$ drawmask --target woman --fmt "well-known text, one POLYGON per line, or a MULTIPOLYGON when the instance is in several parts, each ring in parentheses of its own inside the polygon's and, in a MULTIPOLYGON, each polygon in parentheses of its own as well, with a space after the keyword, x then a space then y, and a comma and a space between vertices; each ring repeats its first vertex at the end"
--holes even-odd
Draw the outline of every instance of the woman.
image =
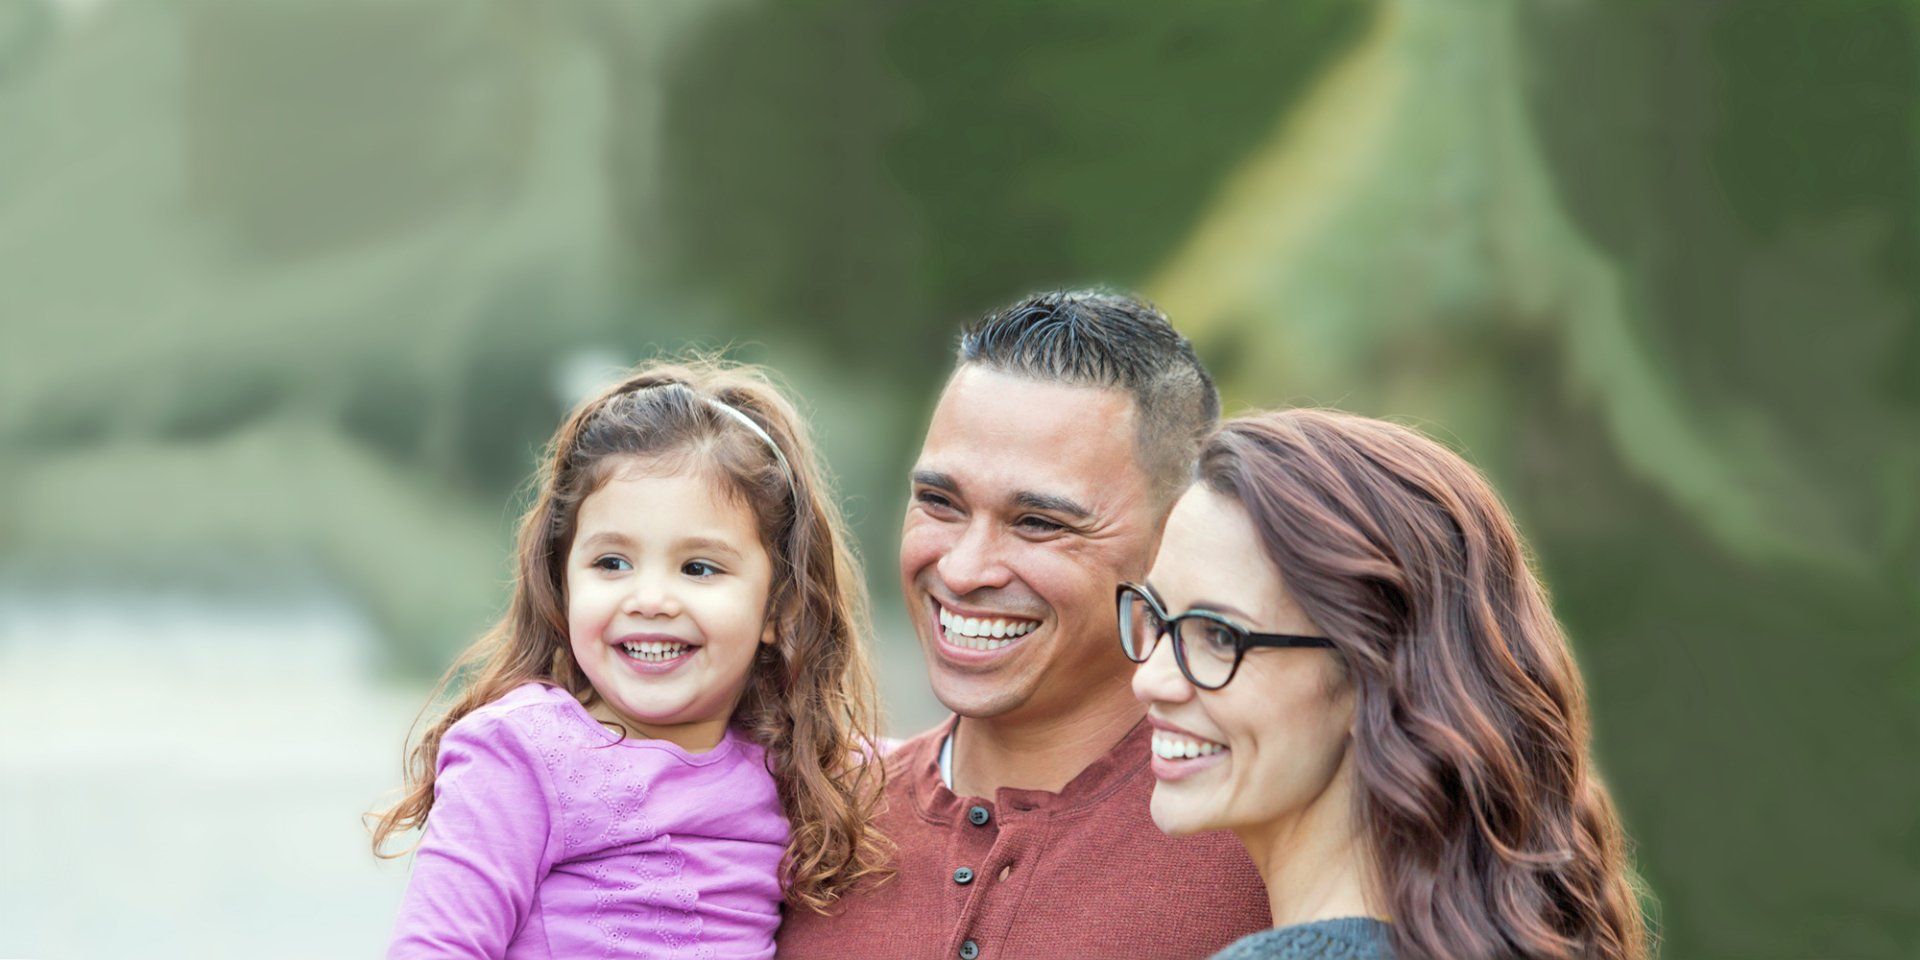
POLYGON ((1298 957, 1641 960, 1648 951, 1622 831, 1589 759, 1586 703, 1575 665, 1508 515, 1482 477, 1459 457, 1410 429, 1329 410, 1291 410, 1243 417, 1221 426, 1202 451, 1198 482, 1176 504, 1148 581, 1119 590, 1122 642, 1139 667, 1133 685, 1154 727, 1152 819, 1169 835, 1228 828, 1240 837, 1267 884, 1275 928, 1249 936, 1217 956, 1237 960, 1298 957))

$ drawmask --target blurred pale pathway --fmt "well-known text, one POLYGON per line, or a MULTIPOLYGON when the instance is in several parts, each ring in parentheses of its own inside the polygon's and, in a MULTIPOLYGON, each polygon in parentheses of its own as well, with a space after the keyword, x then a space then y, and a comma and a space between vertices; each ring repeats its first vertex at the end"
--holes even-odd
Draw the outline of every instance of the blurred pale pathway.
POLYGON ((383 686, 367 679, 373 632, 351 609, 321 601, 218 605, 172 595, 0 595, 0 852, 0 956, 58 958, 259 956, 280 958, 374 956, 384 943, 405 878, 405 861, 375 861, 358 815, 398 782, 401 740, 426 694, 420 689, 383 686))

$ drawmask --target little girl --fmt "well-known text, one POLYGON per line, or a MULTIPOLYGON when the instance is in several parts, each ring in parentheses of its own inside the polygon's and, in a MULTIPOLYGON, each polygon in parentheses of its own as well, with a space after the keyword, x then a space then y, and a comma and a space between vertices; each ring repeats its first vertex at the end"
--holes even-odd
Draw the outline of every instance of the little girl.
POLYGON ((882 842, 867 828, 879 792, 879 765, 860 762, 872 745, 873 686, 864 650, 862 587, 848 541, 799 415, 757 369, 700 361, 647 366, 573 411, 550 443, 534 503, 520 524, 514 592, 507 615, 458 660, 440 686, 465 685, 410 754, 405 798, 377 818, 375 852, 393 835, 424 824, 389 957, 771 957, 782 901, 822 911, 857 879, 879 871, 882 842))

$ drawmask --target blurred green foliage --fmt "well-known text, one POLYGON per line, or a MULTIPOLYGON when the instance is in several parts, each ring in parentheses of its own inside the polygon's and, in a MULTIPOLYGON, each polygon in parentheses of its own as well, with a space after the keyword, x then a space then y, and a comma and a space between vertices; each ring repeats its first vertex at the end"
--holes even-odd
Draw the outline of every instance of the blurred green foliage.
MULTIPOLYGON (((304 582, 359 598, 388 629, 394 671, 434 673, 501 605, 516 492, 578 383, 604 365, 697 343, 776 365, 812 407, 871 561, 876 600, 889 605, 900 486, 959 321, 1035 287, 1104 282, 1145 289, 1194 337, 1236 407, 1315 401, 1411 420, 1467 452, 1509 497, 1554 592, 1593 690, 1600 761, 1624 810, 1674 958, 1913 957, 1920 948, 1920 249, 1920 9, 1912 2, 1666 4, 1498 0, 1159 4, 687 3, 124 3, 19 1, 0 6, 0 576, 17 586, 106 590, 144 580, 216 592, 304 582)), ((886 692, 901 714, 925 716, 925 692, 900 673, 886 692)))

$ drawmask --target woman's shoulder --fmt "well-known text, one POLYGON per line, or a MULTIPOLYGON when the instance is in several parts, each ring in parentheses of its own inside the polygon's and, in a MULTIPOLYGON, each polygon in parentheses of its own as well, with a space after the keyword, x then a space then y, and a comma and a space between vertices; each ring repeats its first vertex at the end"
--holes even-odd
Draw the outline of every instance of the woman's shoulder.
POLYGON ((1392 960, 1388 925, 1378 920, 1366 917, 1351 917, 1318 921, 1265 930, 1248 935, 1214 956, 1213 960, 1358 960, 1392 960))

